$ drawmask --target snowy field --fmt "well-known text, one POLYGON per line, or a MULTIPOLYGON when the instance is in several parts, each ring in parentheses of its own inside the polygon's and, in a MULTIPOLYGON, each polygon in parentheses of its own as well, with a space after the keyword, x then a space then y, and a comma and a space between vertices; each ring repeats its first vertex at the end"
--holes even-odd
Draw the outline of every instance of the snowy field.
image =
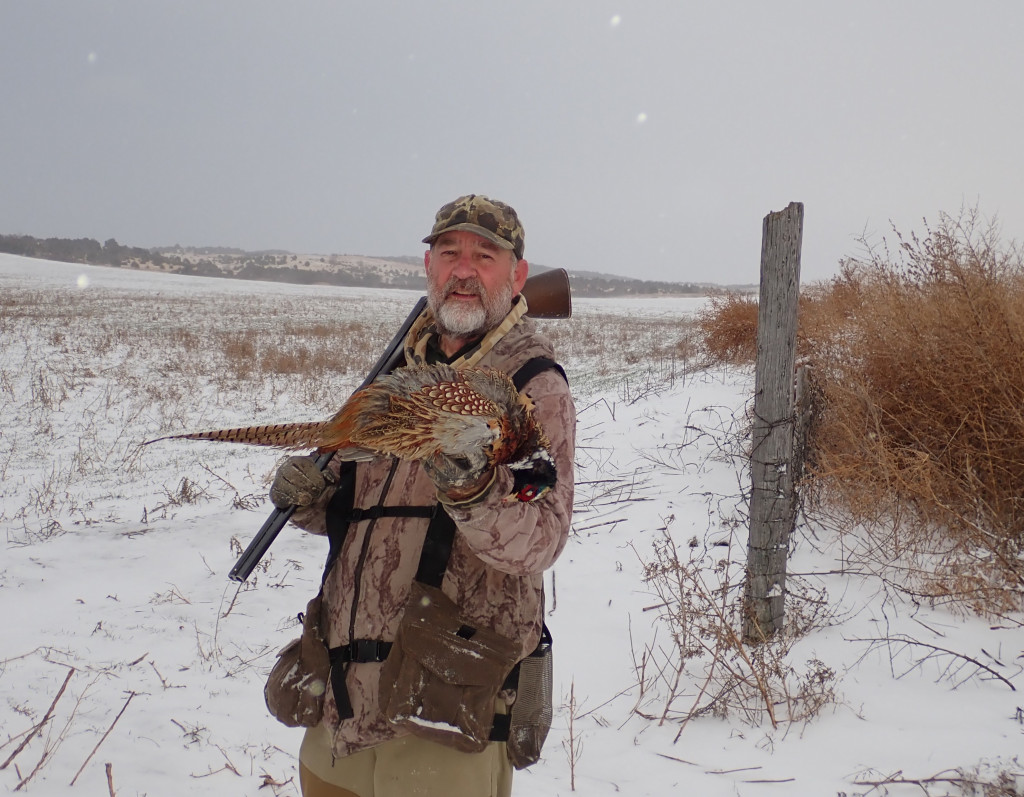
MULTIPOLYGON (((139 443, 164 434, 253 423, 320 419, 347 397, 418 297, 409 293, 194 278, 54 263, 0 255, 0 722, 0 788, 38 795, 298 795, 296 755, 302 732, 278 725, 263 707, 262 684, 278 650, 297 633, 295 615, 316 590, 325 541, 287 528, 246 586, 228 582, 227 573, 270 509, 264 494, 278 455, 226 444, 170 441, 140 449, 139 443)), ((574 320, 547 324, 561 347, 579 411, 576 510, 570 542, 548 579, 549 624, 555 637, 556 716, 542 763, 516 776, 516 795, 740 795, 985 795, 1024 795, 1024 628, 1020 614, 987 621, 910 600, 862 567, 847 566, 852 538, 800 526, 791 562, 793 632, 766 667, 779 677, 768 712, 736 649, 716 664, 704 653, 681 661, 672 629, 697 635, 708 619, 684 614, 695 602, 666 590, 666 579, 730 605, 744 566, 746 472, 742 455, 753 374, 737 369, 697 370, 690 363, 685 321, 701 303, 695 299, 577 300, 574 320), (741 684, 724 690, 730 671, 741 684)))

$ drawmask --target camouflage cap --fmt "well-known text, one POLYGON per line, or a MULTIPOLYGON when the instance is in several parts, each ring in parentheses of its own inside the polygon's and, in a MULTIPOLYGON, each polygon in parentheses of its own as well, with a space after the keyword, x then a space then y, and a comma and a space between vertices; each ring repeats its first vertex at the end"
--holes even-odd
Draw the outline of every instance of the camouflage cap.
POLYGON ((432 245, 439 236, 448 231, 465 230, 480 235, 505 249, 513 251, 517 259, 523 259, 525 234, 515 210, 506 204, 481 195, 470 194, 459 198, 445 205, 437 212, 434 225, 429 235, 422 242, 432 245))

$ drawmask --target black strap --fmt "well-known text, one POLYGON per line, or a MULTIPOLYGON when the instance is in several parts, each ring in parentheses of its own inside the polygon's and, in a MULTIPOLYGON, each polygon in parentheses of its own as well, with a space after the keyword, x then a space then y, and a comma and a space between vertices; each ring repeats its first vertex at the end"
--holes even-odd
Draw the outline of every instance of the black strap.
POLYGON ((340 467, 337 489, 326 507, 325 520, 329 542, 329 549, 321 584, 325 582, 341 551, 349 526, 348 516, 354 505, 356 474, 356 462, 343 461, 340 467))
POLYGON ((353 508, 349 514, 349 522, 357 522, 384 517, 406 517, 433 518, 437 512, 436 505, 432 506, 382 506, 378 505, 368 508, 353 508))
POLYGON ((438 511, 429 524, 421 552, 419 564, 415 579, 420 582, 437 588, 441 587, 450 557, 456 530, 456 524, 439 503, 438 511))
MULTIPOLYGON (((546 624, 542 622, 542 630, 541 637, 536 647, 526 658, 543 656, 551 647, 553 643, 553 638, 546 624)), ((520 666, 521 662, 517 662, 506 678, 503 684, 503 690, 514 690, 518 689, 520 666)))
MULTIPOLYGON (((431 519, 423 549, 416 580, 439 587, 447 567, 455 532, 454 524, 438 503, 432 506, 377 506, 366 508, 354 508, 355 484, 355 462, 342 462, 339 485, 327 507, 326 518, 330 549, 324 573, 324 581, 340 553, 350 523, 385 517, 419 517, 431 519)), ((511 377, 517 390, 522 390, 531 379, 545 370, 556 369, 567 380, 564 369, 550 357, 538 356, 526 361, 511 377)))
POLYGON ((360 639, 329 650, 329 654, 332 667, 336 665, 354 662, 364 663, 369 662, 383 662, 389 654, 393 643, 376 640, 364 640, 360 639))
POLYGON ((494 742, 507 742, 510 736, 511 724, 511 718, 510 714, 498 714, 496 713, 493 718, 493 722, 489 737, 489 741, 494 742))
POLYGON ((546 370, 553 369, 558 371, 564 380, 569 383, 565 372, 561 365, 551 358, 542 356, 538 356, 530 359, 519 368, 512 376, 513 383, 517 391, 521 391, 525 386, 533 377, 546 370))
MULTIPOLYGON (((377 506, 366 508, 354 508, 355 480, 355 463, 347 462, 342 464, 341 479, 338 488, 327 507, 327 522, 330 550, 323 578, 324 582, 341 551, 350 523, 386 517, 417 517, 430 518, 415 579, 423 583, 440 588, 447 570, 457 526, 440 503, 430 506, 377 506)), ((345 684, 346 665, 353 662, 384 662, 391 649, 393 643, 380 640, 356 640, 345 645, 330 649, 332 685, 339 715, 345 718, 354 716, 345 684)), ((564 369, 550 357, 535 357, 523 364, 511 377, 516 389, 521 391, 533 377, 546 370, 555 369, 568 381, 564 369)), ((508 715, 495 714, 490 741, 508 741, 511 720, 508 715)), ((551 646, 551 635, 544 624, 540 643, 532 655, 539 655, 545 646, 551 646)), ((519 663, 506 679, 503 689, 514 689, 518 687, 519 663)))

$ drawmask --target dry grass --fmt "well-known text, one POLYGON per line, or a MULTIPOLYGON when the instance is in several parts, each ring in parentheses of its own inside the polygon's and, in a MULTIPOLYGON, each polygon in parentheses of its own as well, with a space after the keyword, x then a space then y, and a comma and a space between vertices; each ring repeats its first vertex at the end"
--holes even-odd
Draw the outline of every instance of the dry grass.
MULTIPOLYGON (((353 295, 249 291, 241 295, 212 287, 182 293, 113 288, 27 288, 11 283, 0 294, 0 458, 0 520, 18 521, 25 529, 7 536, 28 541, 73 524, 92 524, 101 516, 96 506, 109 499, 122 506, 127 492, 140 488, 153 457, 174 457, 196 487, 250 509, 266 475, 262 472, 232 476, 234 454, 186 448, 139 449, 140 442, 167 434, 254 423, 311 420, 330 416, 362 380, 416 300, 406 292, 381 291, 353 295), (42 468, 38 460, 40 450, 50 451, 42 468)), ((670 320, 603 306, 580 308, 572 322, 547 321, 542 326, 555 340, 577 398, 616 387, 629 402, 664 386, 690 369, 690 322, 685 317, 670 320)), ((163 487, 166 500, 142 513, 160 515, 189 505, 176 480, 163 487)))
POLYGON ((586 307, 574 308, 572 322, 554 321, 540 322, 539 327, 553 342, 560 359, 566 366, 574 394, 579 400, 595 393, 615 390, 622 402, 629 404, 672 386, 698 368, 693 319, 688 315, 671 318, 655 317, 641 313, 630 314, 619 309, 586 307))
POLYGON ((731 293, 721 296, 711 297, 704 310, 698 314, 695 325, 702 351, 711 363, 752 363, 756 355, 756 338, 758 307, 756 298, 748 295, 731 293))
POLYGON ((364 376, 408 309, 402 295, 380 301, 369 313, 360 298, 258 295, 244 299, 212 290, 194 295, 111 289, 27 289, 14 285, 5 286, 0 314, 0 412, 5 420, 0 442, 0 519, 21 521, 26 529, 18 538, 34 539, 53 517, 84 525, 97 521, 96 502, 115 495, 119 500, 148 464, 139 454, 138 443, 165 433, 258 419, 298 420, 329 416, 364 376), (45 468, 39 466, 40 451, 47 451, 45 468))
MULTIPOLYGON (((913 588, 933 598, 962 600, 976 609, 1000 611, 1019 606, 1024 578, 1024 331, 1024 261, 1016 245, 1001 246, 995 226, 984 226, 976 212, 964 211, 957 219, 946 216, 922 238, 897 236, 896 250, 870 251, 866 258, 844 262, 839 277, 806 291, 801 299, 798 357, 810 365, 816 408, 810 431, 805 490, 812 512, 875 529, 867 555, 884 564, 906 555, 918 558, 913 588)), ((705 353, 720 360, 751 359, 756 307, 731 298, 700 320, 705 353)))
POLYGON ((900 240, 899 258, 876 256, 865 262, 848 263, 833 290, 821 298, 843 309, 842 335, 825 335, 810 353, 821 410, 812 429, 811 473, 818 493, 832 500, 838 497, 856 518, 874 518, 881 508, 902 518, 899 545, 943 554, 925 590, 937 595, 964 594, 977 607, 1010 608, 1017 604, 1024 577, 1021 555, 1024 535, 1024 263, 1016 248, 1000 249, 993 228, 981 228, 972 214, 955 221, 948 219, 924 239, 900 240))

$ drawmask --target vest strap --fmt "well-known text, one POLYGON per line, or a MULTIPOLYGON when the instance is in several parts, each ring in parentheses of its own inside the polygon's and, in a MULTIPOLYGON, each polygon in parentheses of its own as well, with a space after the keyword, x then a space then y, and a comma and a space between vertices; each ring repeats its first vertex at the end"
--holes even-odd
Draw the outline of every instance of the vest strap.
POLYGON ((367 508, 352 508, 349 513, 349 522, 359 522, 365 520, 378 519, 382 517, 406 517, 433 518, 437 511, 436 505, 432 506, 382 506, 379 505, 367 508))
POLYGON ((383 662, 389 654, 393 643, 376 640, 359 639, 345 645, 329 649, 329 654, 332 667, 337 664, 342 664, 354 662, 362 663, 371 662, 383 662))
MULTIPOLYGON (((343 461, 338 488, 325 510, 330 549, 322 581, 326 579, 340 554, 351 523, 388 517, 417 517, 429 520, 415 580, 437 588, 441 587, 448 566, 457 526, 440 503, 430 506, 376 506, 368 508, 354 508, 356 463, 343 461)), ((360 639, 329 650, 331 665, 331 684, 340 717, 351 718, 354 714, 345 680, 348 663, 384 662, 393 646, 389 641, 360 639)), ((550 357, 536 357, 527 361, 512 376, 513 383, 519 392, 535 376, 548 369, 555 369, 566 379, 564 369, 550 357)), ((495 714, 490 741, 508 741, 510 729, 510 715, 495 714)), ((515 689, 518 685, 519 667, 517 663, 503 685, 505 689, 515 689)), ((541 645, 551 645, 550 633, 544 624, 541 645)))

